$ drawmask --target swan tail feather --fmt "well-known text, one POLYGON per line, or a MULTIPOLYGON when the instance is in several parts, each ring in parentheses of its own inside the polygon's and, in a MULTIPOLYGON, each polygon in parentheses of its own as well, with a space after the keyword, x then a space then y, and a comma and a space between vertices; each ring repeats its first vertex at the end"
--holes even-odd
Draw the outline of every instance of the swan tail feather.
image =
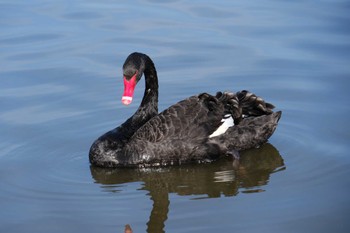
POLYGON ((282 113, 283 112, 279 111, 268 115, 264 115, 256 117, 252 117, 244 118, 240 123, 240 124, 230 128, 223 134, 216 137, 211 138, 210 142, 219 144, 225 147, 227 151, 238 150, 238 151, 257 147, 266 142, 274 132, 276 128, 282 113))
POLYGON ((216 93, 216 97, 224 106, 224 114, 230 114, 233 118, 236 124, 236 121, 241 119, 242 117, 242 110, 238 96, 234 93, 228 92, 218 92, 216 93))
POLYGON ((272 113, 275 106, 270 103, 265 102, 262 98, 246 90, 243 90, 236 93, 238 100, 239 100, 239 104, 242 109, 242 111, 243 115, 248 116, 255 116, 268 115, 272 113))
POLYGON ((262 98, 248 91, 244 90, 236 93, 226 92, 217 92, 216 97, 224 106, 225 110, 224 115, 229 114, 233 117, 235 125, 239 124, 243 118, 251 116, 255 116, 268 115, 273 113, 274 105, 264 101, 262 98))

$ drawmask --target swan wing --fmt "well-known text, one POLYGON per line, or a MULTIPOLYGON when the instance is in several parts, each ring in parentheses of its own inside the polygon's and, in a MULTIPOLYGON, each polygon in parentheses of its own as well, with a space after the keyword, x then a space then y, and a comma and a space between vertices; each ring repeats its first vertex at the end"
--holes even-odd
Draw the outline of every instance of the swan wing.
POLYGON ((205 93, 199 95, 190 97, 175 104, 170 107, 149 120, 149 121, 136 131, 131 140, 141 140, 155 143, 156 142, 179 140, 184 141, 203 140, 209 137, 222 123, 222 118, 224 114, 224 108, 222 103, 218 101, 216 97, 215 97, 205 93))

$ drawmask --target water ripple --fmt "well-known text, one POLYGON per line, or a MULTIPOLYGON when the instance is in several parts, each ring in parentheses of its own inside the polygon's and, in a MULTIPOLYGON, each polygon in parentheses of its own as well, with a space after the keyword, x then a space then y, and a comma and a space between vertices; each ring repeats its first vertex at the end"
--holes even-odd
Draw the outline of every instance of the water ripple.
POLYGON ((26 43, 37 43, 54 40, 62 39, 63 36, 59 34, 49 33, 35 33, 37 34, 25 35, 17 36, 7 37, 0 39, 0 43, 6 44, 9 45, 16 45, 26 43))

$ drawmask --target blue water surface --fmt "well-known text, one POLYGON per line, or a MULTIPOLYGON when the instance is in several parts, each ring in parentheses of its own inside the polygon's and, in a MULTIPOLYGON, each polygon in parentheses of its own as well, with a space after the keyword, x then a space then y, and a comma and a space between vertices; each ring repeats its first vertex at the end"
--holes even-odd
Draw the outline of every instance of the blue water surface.
POLYGON ((134 232, 327 232, 348 232, 350 209, 350 159, 349 152, 350 126, 348 122, 350 91, 350 2, 342 0, 277 1, 273 0, 247 1, 191 1, 185 0, 95 1, 89 0, 63 1, 16 1, 2 0, 0 6, 0 232, 75 232, 123 232, 125 224, 130 224, 134 232), (268 143, 260 148, 243 152, 238 169, 230 160, 221 160, 214 163, 152 169, 103 169, 89 166, 88 151, 91 144, 98 136, 122 123, 135 112, 143 94, 144 82, 138 84, 133 105, 126 107, 121 105, 122 85, 122 65, 126 57, 133 51, 145 52, 153 59, 159 75, 160 95, 159 108, 162 110, 184 98, 202 92, 250 90, 275 105, 283 114, 279 127, 268 143))

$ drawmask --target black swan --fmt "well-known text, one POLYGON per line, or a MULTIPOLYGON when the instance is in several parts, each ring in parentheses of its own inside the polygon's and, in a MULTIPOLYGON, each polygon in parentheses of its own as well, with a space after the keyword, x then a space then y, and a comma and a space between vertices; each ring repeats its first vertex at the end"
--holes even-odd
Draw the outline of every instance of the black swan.
POLYGON ((215 96, 205 93, 189 97, 173 105, 162 112, 158 114, 158 82, 157 73, 153 61, 145 54, 135 52, 128 56, 123 66, 124 90, 122 101, 126 105, 131 103, 135 86, 144 73, 146 86, 142 102, 134 115, 121 125, 98 138, 91 146, 89 154, 90 164, 102 167, 124 167, 163 166, 193 162, 209 162, 226 155, 232 155, 237 158, 238 151, 256 147, 264 143, 273 133, 281 116, 281 111, 273 112, 274 106, 246 90, 235 93, 227 92, 217 92, 215 96))

